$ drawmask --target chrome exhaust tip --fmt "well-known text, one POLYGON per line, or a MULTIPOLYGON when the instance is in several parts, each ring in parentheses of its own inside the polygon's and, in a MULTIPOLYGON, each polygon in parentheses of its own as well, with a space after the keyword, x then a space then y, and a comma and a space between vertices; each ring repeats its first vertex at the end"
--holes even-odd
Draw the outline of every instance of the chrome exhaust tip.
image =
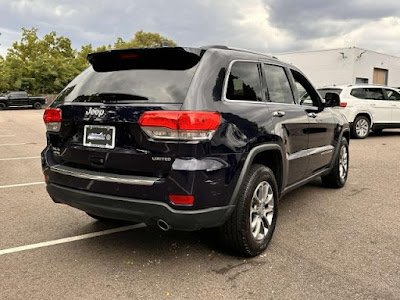
POLYGON ((170 225, 165 221, 161 219, 160 218, 157 222, 157 226, 162 230, 165 231, 169 231, 167 230, 171 229, 170 225))

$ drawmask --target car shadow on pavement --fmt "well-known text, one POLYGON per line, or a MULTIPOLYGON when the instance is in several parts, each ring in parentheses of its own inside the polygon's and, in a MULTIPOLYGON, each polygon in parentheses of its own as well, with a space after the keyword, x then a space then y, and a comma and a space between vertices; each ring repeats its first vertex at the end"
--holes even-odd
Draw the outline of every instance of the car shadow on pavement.
MULTIPOLYGON (((81 241, 81 245, 88 249, 83 250, 93 253, 100 252, 112 249, 113 253, 119 253, 120 256, 127 253, 142 254, 146 254, 146 257, 162 257, 165 259, 175 259, 175 257, 186 257, 192 255, 220 256, 235 257, 220 241, 218 234, 218 229, 205 229, 197 231, 189 232, 170 230, 166 232, 154 226, 150 226, 141 228, 81 241)), ((322 185, 320 180, 317 179, 304 186, 299 188, 294 194, 290 193, 281 199, 279 215, 284 218, 294 206, 302 205, 301 203, 305 201, 318 201, 307 195, 312 194, 321 189, 325 189, 322 185)), ((123 226, 132 225, 132 223, 126 222, 116 222, 104 223, 94 220, 86 225, 94 231, 104 230, 123 226)))
POLYGON ((400 136, 400 131, 391 130, 389 131, 384 131, 380 133, 376 133, 372 132, 367 138, 372 138, 387 137, 400 136))

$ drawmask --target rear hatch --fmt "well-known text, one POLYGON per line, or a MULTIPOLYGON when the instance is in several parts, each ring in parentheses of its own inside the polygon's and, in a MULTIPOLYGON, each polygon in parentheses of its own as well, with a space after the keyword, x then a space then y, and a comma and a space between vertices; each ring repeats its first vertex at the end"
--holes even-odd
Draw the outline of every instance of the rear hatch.
POLYGON ((92 65, 71 82, 58 96, 50 107, 61 110, 61 126, 58 132, 49 132, 48 136, 55 162, 67 166, 75 168, 119 174, 162 177, 168 174, 175 156, 178 154, 178 142, 171 141, 167 143, 149 138, 138 124, 139 119, 144 112, 153 111, 179 111, 183 103, 201 57, 200 49, 176 48, 158 48, 156 49, 140 49, 116 50, 91 54, 87 58, 92 65))

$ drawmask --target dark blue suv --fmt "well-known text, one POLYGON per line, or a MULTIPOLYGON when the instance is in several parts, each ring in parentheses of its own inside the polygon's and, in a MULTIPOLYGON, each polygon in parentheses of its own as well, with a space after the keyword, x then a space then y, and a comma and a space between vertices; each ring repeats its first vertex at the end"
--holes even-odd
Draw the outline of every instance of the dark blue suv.
POLYGON ((42 153, 42 164, 48 192, 56 203, 63 203, 82 210, 98 220, 123 220, 158 225, 161 229, 196 230, 203 228, 217 228, 223 240, 229 248, 242 255, 254 256, 262 252, 270 241, 276 224, 279 199, 286 193, 320 176, 326 186, 338 188, 345 184, 348 172, 349 124, 343 116, 328 107, 335 101, 325 102, 303 74, 296 68, 267 55, 221 46, 211 46, 200 48, 185 48, 177 47, 117 50, 89 54, 88 59, 91 65, 68 85, 45 112, 44 119, 47 129, 47 146, 42 153))

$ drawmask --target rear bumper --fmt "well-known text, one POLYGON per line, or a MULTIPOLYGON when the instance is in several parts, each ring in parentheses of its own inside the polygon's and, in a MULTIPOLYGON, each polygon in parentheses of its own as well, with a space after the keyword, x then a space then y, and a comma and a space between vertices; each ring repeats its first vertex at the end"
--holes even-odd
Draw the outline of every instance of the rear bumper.
POLYGON ((155 224, 157 220, 161 219, 168 223, 172 229, 189 231, 220 226, 226 221, 233 209, 233 206, 214 207, 205 209, 191 210, 177 210, 172 208, 167 204, 162 202, 137 199, 108 195, 89 192, 65 187, 51 183, 47 185, 47 190, 54 202, 66 204, 92 214, 108 218, 137 222, 144 222, 148 224, 155 224))

